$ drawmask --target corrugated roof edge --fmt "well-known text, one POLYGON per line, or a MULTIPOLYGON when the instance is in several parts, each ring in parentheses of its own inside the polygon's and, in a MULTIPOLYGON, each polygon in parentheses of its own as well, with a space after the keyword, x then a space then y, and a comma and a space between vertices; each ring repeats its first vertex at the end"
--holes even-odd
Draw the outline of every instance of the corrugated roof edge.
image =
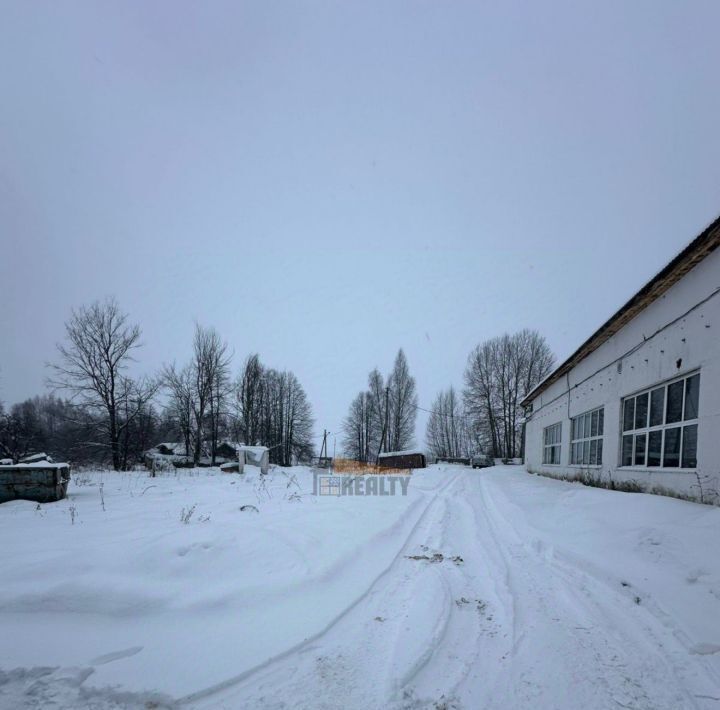
POLYGON ((628 323, 640 312, 661 296, 672 286, 720 245, 720 216, 711 223, 689 244, 602 325, 571 355, 549 375, 531 390, 522 401, 520 405, 527 405, 578 363, 599 347, 628 323))

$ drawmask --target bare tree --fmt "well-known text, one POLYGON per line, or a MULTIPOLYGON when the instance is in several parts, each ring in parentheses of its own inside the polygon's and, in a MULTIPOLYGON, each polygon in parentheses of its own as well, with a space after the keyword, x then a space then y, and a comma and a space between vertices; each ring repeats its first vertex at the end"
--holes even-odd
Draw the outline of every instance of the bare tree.
POLYGON ((368 385, 367 402, 369 411, 370 423, 368 435, 369 439, 369 445, 375 457, 383 450, 388 451, 387 433, 386 429, 387 397, 386 389, 383 376, 378 369, 374 368, 368 376, 368 385))
POLYGON ((208 403, 208 415, 210 434, 210 445, 211 463, 215 466, 218 446, 227 416, 229 399, 231 391, 230 380, 230 367, 231 355, 227 353, 227 343, 220 342, 219 338, 214 338, 209 354, 210 360, 208 364, 208 374, 210 381, 210 395, 208 403))
POLYGON ((284 416, 280 439, 280 457, 279 464, 287 466, 293 465, 295 459, 300 460, 307 460, 313 455, 312 438, 312 431, 314 422, 311 409, 305 393, 298 379, 291 371, 286 374, 285 401, 282 410, 284 416))
POLYGON ((296 376, 291 372, 264 367, 256 353, 247 358, 236 384, 236 407, 237 415, 236 430, 248 445, 260 444, 269 447, 271 462, 285 466, 292 465, 295 460, 309 460, 313 453, 312 436, 313 420, 312 411, 305 392, 296 376))
POLYGON ((236 406, 240 438, 248 445, 256 444, 260 439, 260 428, 262 404, 265 393, 264 370, 258 354, 252 354, 246 359, 236 385, 236 406))
POLYGON ((417 400, 415 379, 410 375, 407 359, 401 348, 397 354, 392 372, 388 380, 389 396, 388 439, 388 450, 398 451, 406 449, 414 444, 414 434, 417 411, 417 400))
POLYGON ((210 430, 211 455, 213 463, 216 455, 218 424, 221 400, 228 379, 230 358, 227 345, 213 328, 204 328, 196 323, 193 344, 193 357, 189 368, 191 388, 190 402, 192 414, 194 434, 193 461, 196 466, 200 461, 207 423, 210 430))
POLYGON ((151 403, 160 385, 160 380, 153 378, 143 378, 136 380, 122 377, 120 381, 119 396, 120 417, 121 423, 119 427, 120 443, 120 466, 122 470, 127 470, 132 462, 136 462, 142 459, 142 454, 148 447, 148 437, 153 427, 153 421, 151 413, 151 403))
POLYGON ((0 458, 10 458, 16 461, 30 453, 38 452, 44 443, 43 433, 37 413, 30 400, 13 406, 9 412, 5 413, 0 402, 0 458))
POLYGON ((474 445, 470 439, 465 414, 460 399, 457 395, 454 388, 450 386, 449 390, 439 392, 433 403, 427 425, 426 434, 426 442, 429 452, 436 457, 460 457, 469 456, 476 452, 472 450, 474 445))
POLYGON ((50 387, 70 392, 74 401, 99 414, 104 441, 97 443, 109 449, 113 468, 119 471, 123 465, 121 439, 135 414, 137 403, 141 400, 146 402, 150 395, 143 384, 143 396, 132 399, 131 393, 138 390, 124 374, 133 352, 138 347, 141 332, 139 326, 128 323, 128 316, 121 312, 114 298, 75 310, 66 325, 66 344, 57 344, 60 362, 50 365, 54 374, 48 380, 50 387))
POLYGON ((368 390, 358 394, 351 404, 348 414, 343 424, 343 449, 346 455, 362 461, 371 460, 383 451, 401 450, 413 445, 415 423, 417 411, 417 400, 415 380, 410 374, 404 350, 400 349, 396 357, 393 369, 386 383, 381 372, 375 367, 368 375, 368 390))
POLYGON ((342 446, 346 455, 356 460, 364 462, 370 461, 373 454, 372 443, 372 420, 369 394, 363 391, 358 394, 351 404, 348 414, 343 423, 343 433, 342 446))
POLYGON ((522 452, 522 436, 520 403, 526 394, 552 370, 554 357, 544 338, 536 331, 524 330, 512 335, 507 334, 480 344, 470 354, 465 374, 465 384, 464 397, 466 410, 472 421, 473 435, 480 441, 485 441, 494 456, 512 458, 522 452))
POLYGON ((169 418, 180 433, 185 447, 185 456, 189 456, 194 443, 192 438, 193 432, 193 378, 190 366, 179 369, 174 364, 164 367, 162 377, 163 383, 170 396, 168 407, 169 418))

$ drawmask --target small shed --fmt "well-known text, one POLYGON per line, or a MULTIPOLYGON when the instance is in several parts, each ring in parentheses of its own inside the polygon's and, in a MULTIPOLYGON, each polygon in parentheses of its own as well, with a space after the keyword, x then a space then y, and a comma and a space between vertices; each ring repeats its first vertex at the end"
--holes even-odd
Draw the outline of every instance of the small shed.
POLYGON ((216 458, 221 457, 230 461, 234 460, 237 456, 238 444, 235 442, 224 440, 218 443, 216 447, 216 458))
POLYGON ((0 503, 18 499, 29 500, 42 503, 58 501, 66 497, 70 476, 70 466, 66 463, 51 463, 47 461, 40 461, 33 463, 6 465, 0 465, 0 503))
POLYGON ((378 461, 379 468, 396 468, 400 469, 405 468, 409 469, 426 468, 426 457, 422 452, 415 450, 406 450, 404 451, 386 452, 379 454, 378 461))

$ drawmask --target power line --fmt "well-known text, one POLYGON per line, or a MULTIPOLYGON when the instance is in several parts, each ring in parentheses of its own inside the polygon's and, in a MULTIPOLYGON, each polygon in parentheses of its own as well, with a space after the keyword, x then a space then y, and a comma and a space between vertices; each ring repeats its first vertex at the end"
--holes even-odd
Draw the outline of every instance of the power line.
POLYGON ((473 416, 465 413, 444 413, 433 410, 428 409, 415 404, 409 405, 418 410, 431 414, 442 417, 458 419, 466 419, 472 422, 473 416))

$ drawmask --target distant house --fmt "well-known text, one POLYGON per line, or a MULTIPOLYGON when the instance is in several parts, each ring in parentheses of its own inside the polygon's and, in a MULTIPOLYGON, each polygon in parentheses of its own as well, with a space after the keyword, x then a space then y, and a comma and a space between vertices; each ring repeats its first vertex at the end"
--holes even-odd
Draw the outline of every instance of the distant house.
POLYGON ((720 249, 720 217, 693 241, 584 342, 579 348, 525 398, 525 458, 528 471, 626 489, 677 495, 707 502, 718 502, 720 467, 720 249))

